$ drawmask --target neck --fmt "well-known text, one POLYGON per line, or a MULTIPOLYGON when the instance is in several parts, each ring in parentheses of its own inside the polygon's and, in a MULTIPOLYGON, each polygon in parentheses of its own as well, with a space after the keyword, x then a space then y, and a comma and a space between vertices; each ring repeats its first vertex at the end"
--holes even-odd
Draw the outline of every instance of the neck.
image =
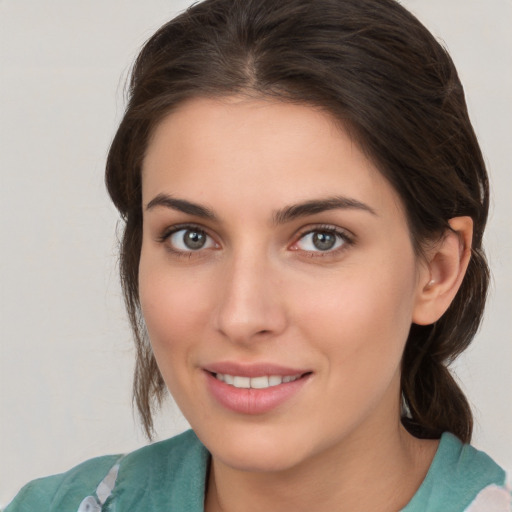
POLYGON ((415 439, 398 422, 392 428, 383 429, 381 424, 377 434, 367 436, 359 430, 357 436, 345 440, 338 446, 320 453, 297 466, 283 471, 269 473, 241 471, 227 466, 218 460, 212 459, 205 506, 206 512, 231 512, 243 510, 247 512, 275 512, 290 509, 298 512, 307 511, 325 512, 335 510, 355 512, 373 510, 383 512, 400 510, 408 503, 424 479, 436 450, 439 442, 415 439))

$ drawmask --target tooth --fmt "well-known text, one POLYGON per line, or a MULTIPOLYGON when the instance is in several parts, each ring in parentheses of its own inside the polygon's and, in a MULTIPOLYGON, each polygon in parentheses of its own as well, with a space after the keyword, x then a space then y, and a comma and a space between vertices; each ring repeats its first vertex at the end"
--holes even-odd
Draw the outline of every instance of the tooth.
POLYGON ((264 389, 268 387, 280 385, 282 383, 287 383, 292 382, 300 378, 302 375, 288 376, 283 377, 278 375, 253 377, 253 378, 241 376, 233 376, 233 375, 217 373, 216 378, 228 384, 238 388, 242 388, 246 389, 250 388, 259 389, 264 389))
POLYGON ((251 379, 249 377, 235 376, 234 375, 234 380, 233 385, 238 388, 250 388, 251 386, 251 382, 250 384, 251 379))
POLYGON ((266 388, 269 387, 269 378, 266 376, 263 376, 259 377, 251 378, 250 381, 251 388, 260 389, 266 388))
POLYGON ((269 386, 275 386, 280 384, 283 382, 283 378, 280 376, 271 376, 268 378, 269 382, 269 386))

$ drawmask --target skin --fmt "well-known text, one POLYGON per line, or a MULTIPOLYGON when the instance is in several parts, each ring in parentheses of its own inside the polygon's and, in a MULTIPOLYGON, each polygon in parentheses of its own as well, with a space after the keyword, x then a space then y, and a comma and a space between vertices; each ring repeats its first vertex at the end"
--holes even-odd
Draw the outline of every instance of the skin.
POLYGON ((200 439, 213 455, 204 509, 211 511, 351 510, 397 510, 406 505, 423 480, 436 450, 437 441, 421 441, 409 435, 400 424, 400 363, 411 322, 432 323, 444 312, 457 290, 469 258, 471 223, 466 219, 453 219, 454 233, 449 233, 423 261, 415 256, 400 199, 390 185, 345 132, 327 114, 309 106, 235 97, 219 100, 201 98, 188 101, 161 122, 150 141, 143 166, 143 239, 139 275, 141 305, 157 363, 169 390, 200 439), (268 362, 312 372, 298 393, 277 408, 263 414, 250 415, 233 412, 220 405, 207 390, 204 365, 226 360, 244 363, 268 362), (335 208, 275 222, 276 213, 294 204, 343 196, 366 206, 335 208), (207 234, 205 246, 193 251, 183 245, 183 231, 169 237, 169 230, 186 224, 207 234), (185 200, 207 209, 215 218, 178 210, 162 197, 185 200), (337 241, 333 250, 319 250, 312 242, 312 235, 324 231, 337 241))

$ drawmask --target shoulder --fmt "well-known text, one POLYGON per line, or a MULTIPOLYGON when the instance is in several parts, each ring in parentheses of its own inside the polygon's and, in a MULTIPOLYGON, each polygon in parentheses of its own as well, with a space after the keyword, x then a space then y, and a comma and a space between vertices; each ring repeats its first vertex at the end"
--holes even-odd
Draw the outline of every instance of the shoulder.
MULTIPOLYGON (((91 459, 79 465, 64 473, 34 480, 25 485, 4 512, 31 512, 35 510, 57 510, 56 506, 63 501, 72 501, 72 496, 80 495, 89 490, 95 490, 99 482, 108 472, 118 458, 115 454, 91 459)), ((77 510, 81 500, 78 499, 77 510)))
MULTIPOLYGON (((446 434, 450 454, 447 453, 448 466, 454 476, 454 486, 461 498, 465 500, 465 512, 512 512, 511 490, 506 486, 506 473, 494 460, 485 453, 467 444, 462 444, 454 435, 446 434)), ((445 473, 445 479, 449 474, 445 473)))
POLYGON ((403 512, 426 512, 442 510, 448 512, 511 512, 510 495, 505 483, 506 478, 505 471, 485 453, 467 444, 463 444, 460 440, 450 433, 444 433, 434 459, 425 479, 416 494, 403 512), (492 507, 491 503, 501 503, 500 508, 492 507))
POLYGON ((508 512, 512 511, 512 489, 506 486, 502 486, 493 484, 482 489, 464 512, 508 512))
POLYGON ((113 503, 123 505, 122 509, 128 509, 151 498, 151 505, 148 509, 157 510, 154 496, 162 496, 162 499, 183 499, 182 493, 198 492, 203 489, 207 463, 208 453, 191 430, 173 438, 147 446, 123 456, 115 455, 96 458, 86 461, 65 473, 35 480, 25 486, 4 512, 27 512, 36 510, 55 511, 68 510, 72 512, 77 511, 84 498, 96 495, 98 488, 114 465, 119 464, 116 481, 112 482, 113 490, 102 510, 110 510, 113 503))
POLYGON ((131 510, 143 504, 150 510, 187 510, 191 512, 197 510, 203 511, 204 492, 209 454, 192 430, 188 430, 182 434, 171 439, 150 445, 127 455, 121 462, 118 480, 111 497, 122 510, 131 510))

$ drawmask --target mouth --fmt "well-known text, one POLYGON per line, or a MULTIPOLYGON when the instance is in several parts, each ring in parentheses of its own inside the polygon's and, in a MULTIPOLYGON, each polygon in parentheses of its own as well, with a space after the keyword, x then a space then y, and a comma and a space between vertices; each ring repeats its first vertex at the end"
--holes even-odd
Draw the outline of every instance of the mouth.
POLYGON ((265 389, 293 382, 304 377, 312 373, 310 372, 302 373, 294 375, 264 375, 252 377, 219 373, 209 372, 209 373, 218 380, 236 388, 243 389, 265 389))
POLYGON ((289 402, 294 398, 301 395, 303 389, 307 387, 313 372, 287 369, 279 369, 279 367, 257 366, 244 367, 229 365, 218 365, 222 368, 210 368, 205 371, 207 388, 217 404, 235 413, 246 415, 253 415, 269 413, 289 402))
POLYGON ((206 377, 207 388, 215 402, 225 408, 235 413, 252 415, 268 413, 283 406, 287 403, 293 403, 293 399, 302 396, 303 390, 309 388, 308 384, 314 373, 310 368, 290 367, 268 362, 249 363, 229 361, 219 361, 202 368, 206 377))

